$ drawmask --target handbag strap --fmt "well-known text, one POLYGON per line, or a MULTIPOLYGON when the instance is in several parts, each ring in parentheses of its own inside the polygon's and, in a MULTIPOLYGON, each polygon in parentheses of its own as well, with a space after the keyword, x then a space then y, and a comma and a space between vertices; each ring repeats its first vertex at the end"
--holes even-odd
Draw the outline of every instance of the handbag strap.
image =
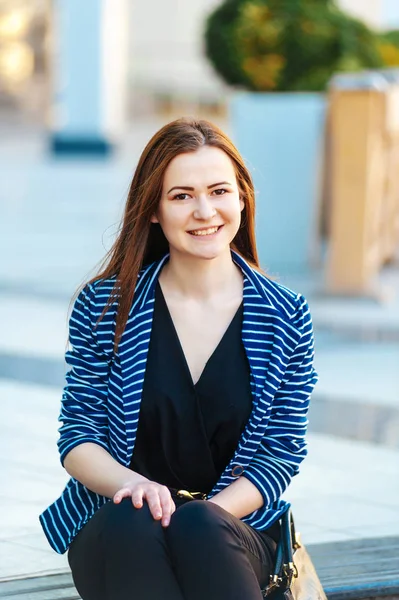
POLYGON ((296 545, 293 546, 293 542, 296 538, 295 527, 293 517, 289 507, 280 519, 280 538, 277 545, 275 559, 274 570, 270 577, 270 581, 268 585, 262 592, 265 597, 281 586, 285 589, 289 589, 291 585, 293 577, 297 577, 297 570, 293 561, 293 549, 296 549, 296 545))
POLYGON ((293 516, 290 508, 283 515, 281 523, 281 534, 283 545, 284 560, 283 561, 283 572, 286 579, 287 588, 291 586, 293 578, 298 576, 298 571, 293 558, 293 551, 299 547, 296 537, 295 526, 293 516))
POLYGON ((281 521, 281 537, 283 545, 284 557, 284 564, 293 563, 293 550, 292 529, 292 525, 293 521, 291 511, 289 507, 288 509, 283 515, 281 521))
POLYGON ((290 508, 283 514, 280 520, 280 536, 276 550, 274 570, 271 579, 271 583, 277 584, 283 573, 285 565, 292 562, 291 513, 290 508))
POLYGON ((291 531, 292 547, 294 551, 295 551, 301 547, 300 534, 299 532, 296 532, 295 524, 294 519, 292 512, 291 513, 290 517, 291 523, 291 531))
POLYGON ((271 583, 277 585, 279 581, 283 569, 284 561, 284 550, 282 540, 280 539, 276 549, 275 560, 274 570, 272 574, 270 579, 271 583))

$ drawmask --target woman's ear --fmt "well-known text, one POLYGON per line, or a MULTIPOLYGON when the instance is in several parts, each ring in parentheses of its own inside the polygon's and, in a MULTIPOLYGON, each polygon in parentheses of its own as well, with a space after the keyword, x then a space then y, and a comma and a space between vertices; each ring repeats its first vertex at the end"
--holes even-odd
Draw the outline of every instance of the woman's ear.
POLYGON ((240 193, 239 201, 240 205, 240 211, 244 211, 243 210, 245 207, 245 202, 243 197, 240 193))
POLYGON ((152 223, 159 223, 159 221, 155 213, 151 216, 150 221, 152 223))

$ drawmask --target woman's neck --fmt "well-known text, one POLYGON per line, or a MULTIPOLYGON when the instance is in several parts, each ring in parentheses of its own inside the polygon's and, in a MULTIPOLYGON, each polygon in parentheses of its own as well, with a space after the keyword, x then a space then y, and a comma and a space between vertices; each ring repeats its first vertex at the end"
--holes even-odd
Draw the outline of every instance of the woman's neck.
POLYGON ((190 257, 184 257, 171 255, 169 260, 161 272, 160 279, 163 289, 170 295, 182 298, 188 298, 201 301, 225 299, 227 301, 242 295, 243 281, 242 272, 233 262, 230 251, 227 253, 213 259, 201 259, 190 257))

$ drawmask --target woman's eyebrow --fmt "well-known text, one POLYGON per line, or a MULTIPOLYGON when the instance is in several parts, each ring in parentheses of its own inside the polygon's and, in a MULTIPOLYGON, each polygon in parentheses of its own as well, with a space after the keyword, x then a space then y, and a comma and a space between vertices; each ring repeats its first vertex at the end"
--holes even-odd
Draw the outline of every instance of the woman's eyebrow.
POLYGON ((221 181, 223 182, 220 182, 213 184, 209 186, 207 186, 208 189, 221 185, 233 185, 231 184, 230 183, 226 181, 221 181))
MULTIPOLYGON (((193 187, 185 186, 174 186, 167 192, 168 194, 172 191, 176 189, 188 191, 194 191, 194 189, 193 187)), ((220 182, 209 185, 207 188, 210 189, 217 186, 222 185, 232 185, 232 184, 226 181, 222 182, 220 182)))

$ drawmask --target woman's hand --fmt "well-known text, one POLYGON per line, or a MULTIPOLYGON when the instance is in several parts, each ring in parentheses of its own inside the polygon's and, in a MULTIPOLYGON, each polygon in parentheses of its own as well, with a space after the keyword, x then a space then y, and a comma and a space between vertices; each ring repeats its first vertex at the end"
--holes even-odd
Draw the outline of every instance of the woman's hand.
POLYGON ((158 520, 162 519, 162 526, 167 527, 170 522, 171 515, 175 512, 176 508, 174 501, 172 499, 169 489, 165 486, 149 480, 129 483, 117 491, 113 498, 113 503, 120 503, 123 498, 130 497, 135 508, 140 509, 143 505, 143 498, 147 501, 151 513, 154 519, 158 520))

